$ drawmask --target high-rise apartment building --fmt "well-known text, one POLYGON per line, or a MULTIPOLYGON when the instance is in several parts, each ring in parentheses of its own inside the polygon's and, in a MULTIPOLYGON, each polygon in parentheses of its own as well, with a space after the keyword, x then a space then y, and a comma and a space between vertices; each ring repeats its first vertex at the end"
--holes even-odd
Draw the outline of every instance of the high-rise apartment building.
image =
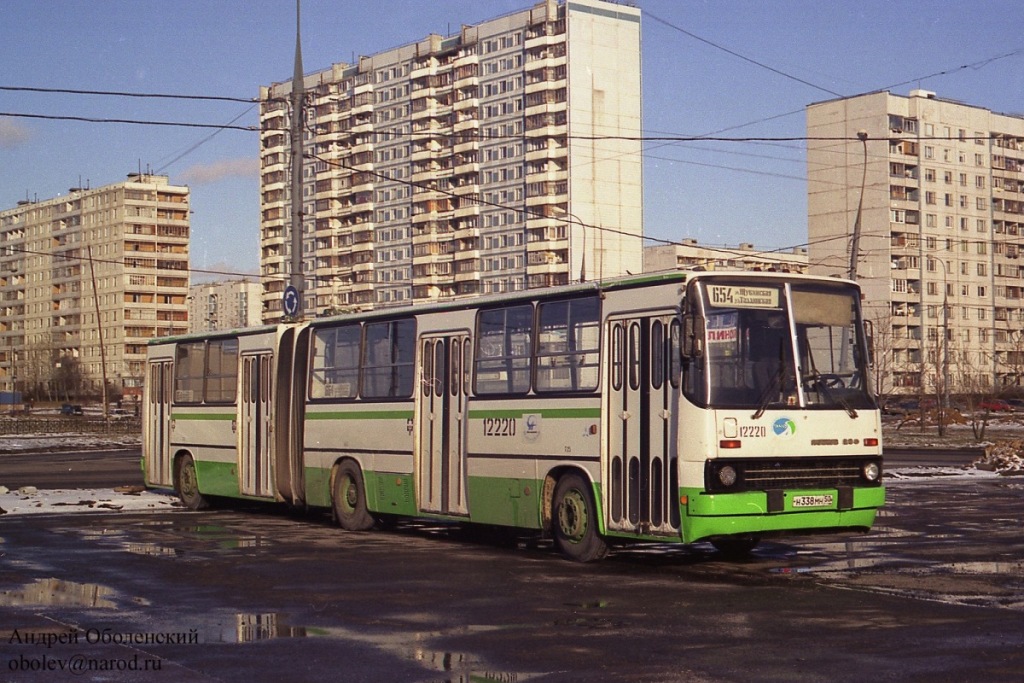
POLYGON ((120 393, 130 399, 141 396, 147 342, 150 338, 188 332, 187 307, 190 221, 188 188, 170 185, 167 176, 132 173, 125 182, 94 188, 72 188, 66 195, 41 201, 21 201, 15 208, 0 211, 0 373, 4 389, 15 388, 39 399, 60 399, 68 389, 100 392, 104 375, 113 395, 120 393), (83 387, 66 386, 73 379, 81 379, 83 387))
MULTIPOLYGON (((306 283, 304 309, 311 314, 334 310, 362 310, 423 300, 551 286, 571 281, 639 272, 642 267, 640 9, 598 0, 544 1, 528 9, 471 26, 450 37, 430 35, 422 40, 305 76, 303 86, 308 104, 304 129, 302 267, 306 283)), ((261 89, 261 273, 264 285, 264 320, 281 318, 281 294, 288 282, 291 262, 290 81, 261 89)))
POLYGON ((1024 119, 937 97, 934 92, 915 90, 907 97, 881 92, 815 104, 807 108, 808 162, 809 253, 812 272, 848 275, 855 222, 861 216, 855 274, 865 290, 866 310, 873 323, 880 390, 885 393, 984 392, 1020 383, 1024 375, 1024 274, 1021 237, 1024 232, 1024 119))
POLYGON ((195 284, 189 288, 188 306, 189 332, 207 332, 219 330, 228 330, 256 326, 262 323, 262 288, 259 282, 243 279, 195 284))

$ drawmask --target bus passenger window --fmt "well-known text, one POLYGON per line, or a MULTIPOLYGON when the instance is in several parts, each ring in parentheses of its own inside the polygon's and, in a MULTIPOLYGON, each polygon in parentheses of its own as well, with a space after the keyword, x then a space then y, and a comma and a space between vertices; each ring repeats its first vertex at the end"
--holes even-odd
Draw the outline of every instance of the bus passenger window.
POLYGON ((414 378, 415 334, 415 321, 410 319, 389 322, 366 324, 365 345, 363 351, 363 382, 361 394, 363 398, 406 398, 412 395, 414 378))
POLYGON ((529 391, 531 367, 533 311, 532 304, 480 311, 478 315, 477 349, 475 355, 475 394, 522 394, 529 391))
POLYGON ((313 352, 309 393, 311 399, 348 399, 356 397, 358 390, 361 332, 361 327, 356 324, 341 327, 316 330, 313 342, 313 352))
POLYGON ((599 372, 598 366, 600 333, 599 326, 599 301, 595 296, 582 299, 541 303, 539 307, 539 321, 536 357, 536 391, 541 392, 572 391, 591 391, 597 388, 599 372))
POLYGON ((238 339, 227 339, 213 340, 209 342, 207 350, 207 363, 204 399, 209 403, 233 403, 236 397, 238 373, 238 339))

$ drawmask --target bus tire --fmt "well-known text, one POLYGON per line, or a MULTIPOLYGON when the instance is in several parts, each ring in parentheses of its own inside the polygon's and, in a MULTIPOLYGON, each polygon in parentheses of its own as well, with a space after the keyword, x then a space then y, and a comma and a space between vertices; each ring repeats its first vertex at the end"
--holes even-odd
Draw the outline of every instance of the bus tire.
POLYGON ((334 479, 334 485, 332 493, 332 503, 334 514, 339 526, 348 531, 363 531, 372 528, 374 524, 374 520, 367 508, 365 487, 359 466, 348 459, 338 466, 334 479))
POLYGON ((589 562, 601 559, 607 555, 608 547, 598 530, 598 523, 592 491, 588 481, 579 474, 569 473, 560 478, 554 491, 552 523, 555 545, 563 555, 572 560, 580 562, 589 562))
POLYGON ((189 510, 200 510, 205 509, 210 505, 199 489, 198 480, 194 461, 191 455, 184 455, 178 460, 175 475, 175 487, 182 502, 189 510))

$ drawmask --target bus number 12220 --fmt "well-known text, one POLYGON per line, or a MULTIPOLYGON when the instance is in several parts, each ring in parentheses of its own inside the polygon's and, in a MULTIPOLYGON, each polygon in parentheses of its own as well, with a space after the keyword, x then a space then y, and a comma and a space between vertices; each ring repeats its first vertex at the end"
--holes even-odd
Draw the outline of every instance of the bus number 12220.
POLYGON ((508 437, 515 436, 516 432, 516 418, 486 418, 483 420, 484 432, 484 436, 503 437, 508 437))

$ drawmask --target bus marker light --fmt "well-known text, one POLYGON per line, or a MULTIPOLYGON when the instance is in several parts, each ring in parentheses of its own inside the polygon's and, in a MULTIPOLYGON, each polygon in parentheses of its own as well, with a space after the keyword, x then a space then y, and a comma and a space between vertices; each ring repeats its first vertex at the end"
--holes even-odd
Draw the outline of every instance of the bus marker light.
POLYGON ((735 439, 724 439, 720 441, 720 448, 725 449, 737 449, 741 447, 741 440, 735 439))
POLYGON ((865 438, 863 441, 863 445, 867 447, 877 447, 879 442, 878 438, 865 438))
POLYGON ((688 496, 684 495, 680 497, 680 504, 685 505, 689 504, 688 503, 688 496))
POLYGON ((598 427, 596 424, 592 424, 589 428, 589 433, 592 435, 596 435, 598 432, 598 427))

